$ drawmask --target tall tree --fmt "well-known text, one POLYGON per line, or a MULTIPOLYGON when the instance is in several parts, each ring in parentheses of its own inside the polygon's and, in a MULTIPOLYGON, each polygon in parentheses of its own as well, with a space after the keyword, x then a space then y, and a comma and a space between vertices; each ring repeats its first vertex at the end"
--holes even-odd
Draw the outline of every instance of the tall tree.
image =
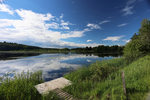
POLYGON ((126 44, 125 48, 124 49, 124 56, 127 60, 128 62, 132 62, 133 60, 138 59, 138 58, 143 56, 149 52, 150 50, 150 22, 149 20, 144 18, 142 22, 141 21, 141 26, 139 30, 138 35, 136 34, 135 33, 131 39, 132 41, 126 44))
POLYGON ((145 19, 145 17, 141 23, 141 29, 140 27, 138 34, 139 32, 139 38, 143 46, 143 50, 144 48, 147 52, 148 51, 150 50, 150 23, 149 19, 145 19))

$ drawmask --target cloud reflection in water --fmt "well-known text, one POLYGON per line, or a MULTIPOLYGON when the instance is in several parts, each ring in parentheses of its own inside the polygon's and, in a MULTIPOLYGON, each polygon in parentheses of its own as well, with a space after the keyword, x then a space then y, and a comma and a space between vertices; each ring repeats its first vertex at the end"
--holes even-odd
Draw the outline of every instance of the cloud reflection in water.
MULTIPOLYGON (((61 77, 68 72, 69 69, 76 69, 81 66, 84 65, 77 61, 84 59, 85 59, 86 62, 89 63, 88 61, 92 62, 93 61, 92 59, 98 60, 103 59, 105 59, 105 56, 104 58, 100 58, 96 56, 92 55, 91 56, 87 56, 82 54, 66 54, 68 55, 62 54, 41 54, 43 55, 29 57, 20 59, 12 60, 0 61, 0 76, 8 72, 14 71, 15 69, 15 72, 20 73, 24 70, 24 72, 31 71, 42 70, 43 72, 43 77, 45 81, 48 81, 56 78, 61 77)), ((106 57, 110 59, 114 57, 106 57)))

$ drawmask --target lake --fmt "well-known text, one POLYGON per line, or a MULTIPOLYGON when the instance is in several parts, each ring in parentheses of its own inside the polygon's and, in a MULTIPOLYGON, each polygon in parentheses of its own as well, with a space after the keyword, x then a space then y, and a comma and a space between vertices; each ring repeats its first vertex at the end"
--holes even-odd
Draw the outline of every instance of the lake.
MULTIPOLYGON (((0 76, 1 76, 6 73, 9 72, 15 71, 17 73, 21 73, 24 69, 24 72, 31 71, 42 70, 43 72, 43 78, 45 82, 48 81, 61 77, 67 73, 71 69, 76 69, 82 66, 83 65, 88 66, 89 64, 98 60, 101 60, 106 59, 104 60, 111 59, 117 57, 121 57, 121 55, 115 54, 111 55, 107 54, 85 54, 67 53, 66 54, 60 53, 56 53, 52 54, 36 54, 32 55, 26 54, 19 54, 22 56, 15 55, 14 57, 14 54, 0 54, 0 76), (26 57, 23 56, 26 55, 26 57)), ((9 75, 11 77, 15 74, 13 73, 9 75)))

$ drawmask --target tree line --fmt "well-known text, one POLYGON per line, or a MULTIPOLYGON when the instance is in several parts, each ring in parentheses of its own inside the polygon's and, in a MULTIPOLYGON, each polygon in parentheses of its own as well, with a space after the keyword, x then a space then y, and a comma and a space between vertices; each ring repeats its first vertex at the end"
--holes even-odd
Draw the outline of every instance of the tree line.
POLYGON ((71 51, 80 52, 88 52, 101 53, 115 53, 122 52, 124 47, 125 46, 119 46, 117 45, 109 46, 100 45, 95 47, 91 48, 93 47, 79 48, 75 48, 71 49, 71 51))
POLYGON ((112 45, 114 46, 108 46, 100 45, 96 47, 92 47, 78 48, 74 48, 70 49, 66 48, 61 49, 55 48, 43 48, 35 46, 30 46, 22 44, 15 43, 9 42, 3 41, 5 42, 0 42, 0 51, 39 51, 43 52, 41 51, 46 52, 44 51, 51 52, 72 52, 87 53, 93 53, 91 52, 98 53, 111 53, 122 52, 124 47, 125 46, 112 45))

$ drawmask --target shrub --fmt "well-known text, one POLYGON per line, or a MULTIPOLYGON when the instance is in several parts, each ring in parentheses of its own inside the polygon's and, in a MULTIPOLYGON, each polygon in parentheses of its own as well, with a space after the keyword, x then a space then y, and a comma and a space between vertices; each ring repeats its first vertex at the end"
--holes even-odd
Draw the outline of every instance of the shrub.
POLYGON ((131 63, 132 62, 140 57, 142 57, 144 55, 145 51, 142 50, 143 45, 142 44, 139 40, 134 40, 130 42, 126 44, 126 45, 123 52, 124 53, 123 57, 124 56, 126 61, 128 62, 126 63, 131 63))

